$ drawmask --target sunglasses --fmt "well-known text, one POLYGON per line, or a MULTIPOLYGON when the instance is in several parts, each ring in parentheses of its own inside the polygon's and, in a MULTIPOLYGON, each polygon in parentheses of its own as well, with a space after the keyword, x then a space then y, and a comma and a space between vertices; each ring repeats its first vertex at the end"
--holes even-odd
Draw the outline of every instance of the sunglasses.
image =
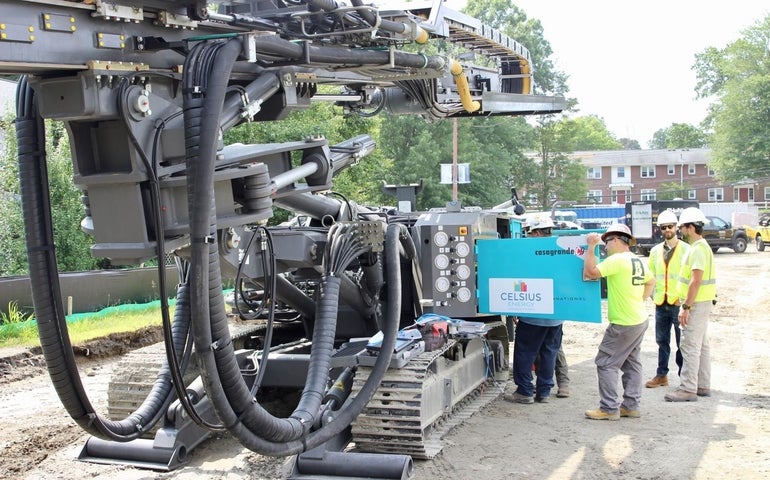
POLYGON ((609 237, 605 239, 605 244, 618 239, 618 237, 609 237))
POLYGON ((662 230, 676 229, 676 225, 661 225, 658 227, 662 230))

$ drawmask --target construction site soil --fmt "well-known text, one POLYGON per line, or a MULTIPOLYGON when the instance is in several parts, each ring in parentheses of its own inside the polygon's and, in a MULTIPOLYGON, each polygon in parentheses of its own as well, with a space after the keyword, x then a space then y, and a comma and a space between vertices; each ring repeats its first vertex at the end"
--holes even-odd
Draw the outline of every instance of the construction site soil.
MULTIPOLYGON (((750 249, 740 255, 723 248, 716 256, 719 298, 709 328, 712 356, 712 395, 691 403, 668 403, 662 397, 678 385, 677 373, 669 373, 670 386, 643 390, 641 419, 624 418, 615 422, 587 420, 582 413, 599 405, 594 358, 605 325, 566 322, 563 346, 570 364, 571 396, 533 405, 511 404, 499 397, 444 437, 444 450, 433 460, 414 462, 414 479, 450 478, 482 480, 512 479, 604 479, 608 478, 669 479, 770 478, 770 271, 770 253, 750 249)), ((217 434, 193 451, 188 465, 167 473, 124 466, 79 462, 76 458, 87 437, 64 410, 50 383, 39 349, 0 351, 0 478, 5 479, 213 479, 286 479, 291 471, 291 459, 265 457, 245 449, 227 434, 217 434)), ((106 411, 107 385, 120 356, 132 349, 161 340, 157 328, 118 335, 74 347, 85 386, 98 411, 106 411)), ((642 354, 646 378, 654 375, 658 357, 653 321, 645 334, 642 354)), ((508 385, 489 385, 492 389, 512 388, 508 385)), ((652 319, 653 305, 648 305, 652 319)))

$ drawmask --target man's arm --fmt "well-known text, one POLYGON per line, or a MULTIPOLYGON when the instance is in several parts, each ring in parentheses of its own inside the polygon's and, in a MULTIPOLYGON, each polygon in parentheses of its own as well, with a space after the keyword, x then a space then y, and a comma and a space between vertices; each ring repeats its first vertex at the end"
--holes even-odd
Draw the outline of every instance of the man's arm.
POLYGON ((644 284, 644 288, 643 299, 646 299, 651 297, 654 290, 655 283, 655 279, 654 277, 644 284))
POLYGON ((598 279, 602 276, 600 271, 597 267, 597 259, 595 253, 595 248, 599 241, 599 235, 595 233, 590 233, 587 237, 587 244, 588 246, 586 254, 584 258, 583 273, 584 280, 593 280, 598 279))

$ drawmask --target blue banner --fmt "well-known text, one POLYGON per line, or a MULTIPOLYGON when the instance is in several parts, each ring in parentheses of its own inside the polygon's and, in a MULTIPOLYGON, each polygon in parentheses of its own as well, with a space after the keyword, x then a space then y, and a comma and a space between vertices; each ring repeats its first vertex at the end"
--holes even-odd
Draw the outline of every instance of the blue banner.
POLYGON ((486 240, 477 240, 476 245, 478 257, 477 269, 479 313, 511 315, 601 323, 600 281, 584 281, 582 276, 583 260, 587 246, 585 235, 559 236, 560 237, 486 240))

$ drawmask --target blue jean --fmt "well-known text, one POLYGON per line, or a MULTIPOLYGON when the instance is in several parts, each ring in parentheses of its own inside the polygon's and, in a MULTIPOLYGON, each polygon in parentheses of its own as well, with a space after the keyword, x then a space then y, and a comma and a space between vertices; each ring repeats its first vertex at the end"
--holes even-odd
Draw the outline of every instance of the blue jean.
POLYGON ((681 332, 679 326, 678 317, 680 306, 664 304, 655 308, 655 336, 658 347, 658 360, 657 375, 667 375, 669 370, 669 360, 671 349, 670 343, 671 339, 671 328, 673 325, 677 349, 675 359, 680 374, 683 363, 683 359, 680 345, 681 339, 681 332))
POLYGON ((514 343, 513 379, 517 387, 517 392, 523 395, 532 396, 534 391, 538 397, 548 397, 554 385, 554 374, 557 354, 561 343, 562 333, 562 325, 547 327, 534 325, 519 321, 516 327, 514 343), (539 354, 541 360, 537 366, 537 373, 536 388, 533 388, 533 381, 532 369, 539 354))

